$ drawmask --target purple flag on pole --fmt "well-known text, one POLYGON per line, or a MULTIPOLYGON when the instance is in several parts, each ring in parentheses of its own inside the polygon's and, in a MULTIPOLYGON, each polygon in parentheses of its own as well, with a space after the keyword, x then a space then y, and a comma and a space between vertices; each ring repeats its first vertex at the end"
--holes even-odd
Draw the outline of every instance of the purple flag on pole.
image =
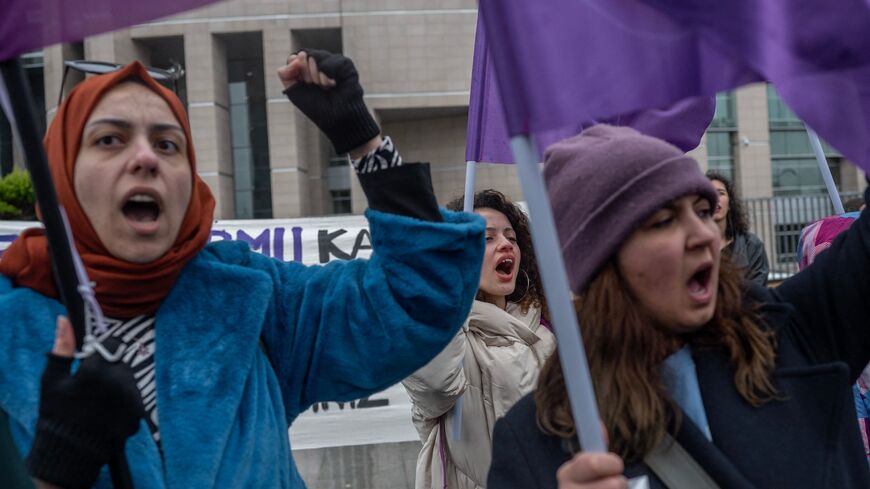
MULTIPOLYGON (((715 112, 715 97, 692 97, 678 102, 667 109, 650 109, 602 119, 576 119, 551 129, 533 131, 541 158, 545 148, 555 142, 579 133, 583 129, 599 122, 633 127, 641 132, 666 140, 686 151, 697 147, 715 112)), ((504 113, 491 57, 487 48, 485 29, 479 16, 476 35, 470 99, 466 156, 467 161, 495 163, 512 163, 513 159, 509 143, 510 138, 505 121, 504 113)))
POLYGON ((805 0, 797 3, 789 0, 734 0, 723 2, 687 0, 480 0, 480 14, 489 36, 490 62, 499 82, 508 135, 533 134, 575 126, 577 121, 598 120, 673 104, 688 97, 707 96, 751 82, 765 80, 773 83, 786 103, 823 138, 864 169, 870 170, 870 27, 870 3, 865 0, 805 0))
POLYGON ((79 41, 86 37, 159 18, 215 2, 215 0, 3 0, 3 5, 0 9, 0 60, 10 59, 20 54, 52 44, 63 42, 79 41))

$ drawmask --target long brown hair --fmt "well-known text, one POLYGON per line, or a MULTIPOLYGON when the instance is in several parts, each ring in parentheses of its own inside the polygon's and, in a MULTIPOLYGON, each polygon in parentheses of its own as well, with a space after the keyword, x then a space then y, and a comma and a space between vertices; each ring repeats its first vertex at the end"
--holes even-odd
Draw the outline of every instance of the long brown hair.
MULTIPOLYGON (((515 233, 521 256, 517 282, 514 292, 506 297, 507 302, 518 304, 524 314, 532 307, 540 309, 543 318, 549 318, 534 252, 528 220, 524 212, 501 192, 491 189, 485 189, 474 194, 473 209, 488 208, 501 212, 508 220, 515 233)), ((446 207, 451 210, 458 211, 463 210, 464 197, 459 197, 448 203, 446 207)))
MULTIPOLYGON (((727 353, 735 370, 734 381, 736 389, 747 402, 757 407, 777 397, 777 393, 770 377, 775 363, 775 340, 773 334, 762 326, 755 306, 743 304, 741 285, 742 273, 725 259, 721 261, 717 302, 713 319, 697 332, 679 338, 655 326, 638 305, 618 269, 615 259, 611 259, 575 303, 588 355, 589 365, 601 415, 610 440, 610 450, 629 460, 639 460, 660 443, 669 425, 679 427, 679 411, 667 394, 660 372, 662 361, 684 341, 697 348, 720 347, 727 353)), ((573 437, 575 430, 558 355, 554 353, 543 368, 535 395, 538 425, 543 432, 566 438, 573 437)))

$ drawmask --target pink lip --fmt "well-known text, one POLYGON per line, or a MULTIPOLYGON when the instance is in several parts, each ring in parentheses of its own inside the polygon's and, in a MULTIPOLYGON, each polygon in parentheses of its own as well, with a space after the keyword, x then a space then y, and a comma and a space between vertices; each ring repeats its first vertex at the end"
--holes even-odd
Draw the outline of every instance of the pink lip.
POLYGON ((164 209, 164 205, 162 197, 160 193, 156 190, 152 188, 148 187, 134 187, 128 190, 123 196, 121 200, 122 205, 128 201, 132 196, 138 194, 142 194, 147 195, 153 198, 157 204, 162 213, 164 209))
POLYGON ((513 278, 514 275, 513 272, 507 275, 496 272, 496 276, 499 281, 504 282, 510 282, 513 278))
POLYGON ((150 236, 154 235, 158 232, 159 228, 159 217, 157 221, 149 222, 134 221, 124 216, 125 220, 135 233, 142 236, 150 236))

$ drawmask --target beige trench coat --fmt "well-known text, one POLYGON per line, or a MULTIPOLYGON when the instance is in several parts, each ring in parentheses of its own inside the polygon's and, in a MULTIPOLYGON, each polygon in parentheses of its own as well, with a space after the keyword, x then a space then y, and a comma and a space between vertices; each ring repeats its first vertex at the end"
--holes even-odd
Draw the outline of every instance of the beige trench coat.
POLYGON ((486 302, 475 301, 468 319, 458 334, 444 350, 428 364, 402 382, 412 399, 413 420, 424 445, 419 456, 416 471, 416 489, 456 489, 484 487, 491 459, 491 435, 496 420, 503 415, 523 396, 533 390, 544 362, 556 346, 554 336, 540 321, 540 311, 532 308, 524 316, 517 305, 509 304, 506 311, 486 302), (461 396, 460 426, 455 426, 457 418, 454 407, 461 396))

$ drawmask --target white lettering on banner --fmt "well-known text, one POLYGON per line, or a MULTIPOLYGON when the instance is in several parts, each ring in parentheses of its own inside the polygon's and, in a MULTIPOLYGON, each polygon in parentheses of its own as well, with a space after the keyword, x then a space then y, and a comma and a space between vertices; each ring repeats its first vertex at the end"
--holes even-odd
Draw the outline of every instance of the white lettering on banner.
MULTIPOLYGON (((262 220, 217 220, 212 227, 210 241, 238 240, 247 242, 254 251, 285 262, 295 261, 307 265, 321 264, 340 259, 368 258, 373 250, 367 221, 364 216, 339 216, 334 217, 262 220)), ((403 387, 398 384, 378 394, 347 403, 320 403, 300 415, 289 430, 292 448, 297 450, 340 446, 363 445, 420 440, 411 420, 411 402, 403 387)), ((0 261, 3 252, 20 233, 29 228, 42 226, 40 222, 0 221, 0 261)))

